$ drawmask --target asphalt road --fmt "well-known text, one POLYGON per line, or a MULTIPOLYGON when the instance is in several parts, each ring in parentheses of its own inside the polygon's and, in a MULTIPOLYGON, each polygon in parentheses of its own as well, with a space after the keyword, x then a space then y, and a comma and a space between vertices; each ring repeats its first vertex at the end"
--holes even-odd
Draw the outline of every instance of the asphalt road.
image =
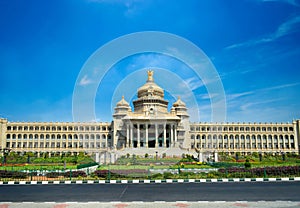
POLYGON ((300 182, 242 182, 238 183, 194 183, 150 184, 79 184, 41 185, 4 185, 0 186, 0 202, 96 202, 120 201, 124 202, 137 201, 151 202, 156 201, 165 201, 169 202, 176 201, 278 201, 300 201, 300 182))

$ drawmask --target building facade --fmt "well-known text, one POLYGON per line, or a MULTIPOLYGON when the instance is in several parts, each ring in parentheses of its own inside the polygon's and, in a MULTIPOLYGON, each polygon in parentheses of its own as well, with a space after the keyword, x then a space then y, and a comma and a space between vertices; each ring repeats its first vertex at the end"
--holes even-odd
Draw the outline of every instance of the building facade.
MULTIPOLYGON (((33 152, 37 154, 44 153, 51 155, 66 153, 74 154, 80 152, 95 153, 112 151, 121 153, 124 149, 128 150, 141 149, 144 155, 147 150, 158 151, 170 149, 177 150, 183 150, 192 154, 196 152, 227 152, 230 154, 240 153, 247 154, 255 152, 266 153, 299 153, 300 125, 300 120, 296 120, 289 123, 190 123, 186 105, 179 97, 168 112, 168 101, 164 99, 164 90, 154 82, 153 71, 148 71, 148 77, 146 83, 137 90, 137 99, 133 101, 133 110, 124 97, 116 104, 112 122, 93 122, 89 123, 71 122, 11 122, 6 119, 0 119, 0 150, 7 149, 20 153, 29 152, 33 152)), ((179 155, 182 152, 177 151, 179 155)))

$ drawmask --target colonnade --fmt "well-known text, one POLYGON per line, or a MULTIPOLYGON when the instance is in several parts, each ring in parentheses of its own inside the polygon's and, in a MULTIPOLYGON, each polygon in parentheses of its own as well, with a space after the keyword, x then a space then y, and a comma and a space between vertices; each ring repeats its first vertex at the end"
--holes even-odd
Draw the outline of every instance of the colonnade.
POLYGON ((177 135, 176 124, 174 123, 131 123, 126 125, 126 136, 125 147, 129 147, 138 148, 143 147, 148 148, 167 147, 171 147, 172 143, 174 145, 177 141, 177 135))

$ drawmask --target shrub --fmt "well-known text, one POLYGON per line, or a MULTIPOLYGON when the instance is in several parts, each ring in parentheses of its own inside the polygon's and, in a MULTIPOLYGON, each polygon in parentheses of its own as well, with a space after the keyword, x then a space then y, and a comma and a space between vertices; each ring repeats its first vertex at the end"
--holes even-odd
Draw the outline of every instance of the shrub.
POLYGON ((27 177, 27 173, 15 171, 12 171, 0 170, 0 178, 12 178, 19 179, 23 179, 27 177))
POLYGON ((46 177, 51 178, 56 178, 60 176, 62 174, 58 172, 48 172, 47 174, 46 172, 46 177))
POLYGON ((155 173, 157 174, 153 174, 151 177, 151 178, 156 179, 162 179, 163 177, 164 176, 160 173, 155 173))
POLYGON ((165 179, 169 179, 173 177, 173 174, 169 172, 164 172, 163 175, 164 180, 165 179))
POLYGON ((251 162, 250 164, 249 159, 246 159, 246 162, 244 164, 245 168, 249 169, 250 167, 251 169, 251 162))
MULTIPOLYGON (((71 173, 71 177, 77 178, 80 177, 87 177, 86 173, 83 171, 72 171, 71 173)), ((70 177, 70 171, 64 173, 64 177, 70 177)))

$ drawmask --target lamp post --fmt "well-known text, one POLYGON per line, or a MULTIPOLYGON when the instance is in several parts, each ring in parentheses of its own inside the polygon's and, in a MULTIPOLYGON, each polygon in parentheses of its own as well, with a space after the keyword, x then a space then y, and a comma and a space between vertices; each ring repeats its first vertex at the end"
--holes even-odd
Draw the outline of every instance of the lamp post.
POLYGON ((6 158, 9 154, 11 150, 12 149, 6 148, 0 148, 0 149, 3 153, 3 165, 6 164, 6 158))

